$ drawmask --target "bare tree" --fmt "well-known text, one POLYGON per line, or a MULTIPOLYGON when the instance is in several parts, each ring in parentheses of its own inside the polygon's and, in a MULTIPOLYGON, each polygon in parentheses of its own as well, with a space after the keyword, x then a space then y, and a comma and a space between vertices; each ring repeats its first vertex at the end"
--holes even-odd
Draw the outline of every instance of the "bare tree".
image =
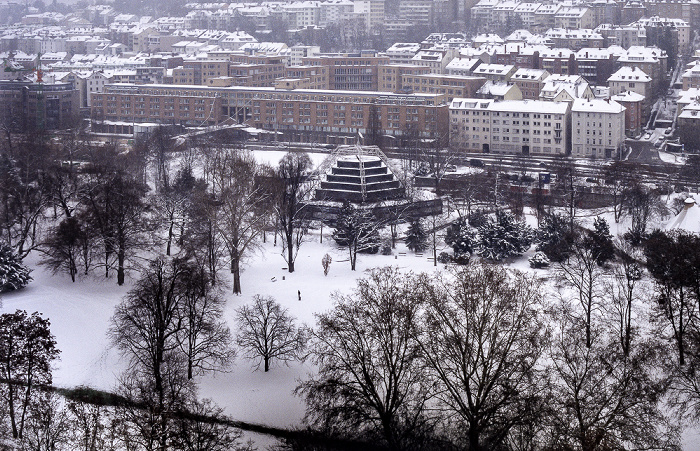
POLYGON ((359 279, 357 289, 351 295, 333 294, 334 308, 330 313, 317 315, 318 327, 315 331, 311 352, 319 368, 317 376, 301 384, 297 390, 306 397, 307 405, 307 419, 327 432, 364 438, 380 438, 391 449, 420 449, 421 437, 428 432, 430 425, 427 415, 428 403, 432 393, 429 379, 420 357, 420 347, 416 339, 418 335, 418 313, 421 308, 421 300, 415 287, 418 281, 414 275, 401 273, 397 268, 386 267, 372 270, 366 279, 359 279))
POLYGON ((230 261, 230 270, 233 276, 233 293, 241 294, 241 284, 240 279, 241 263, 247 252, 255 246, 266 221, 267 213, 263 207, 269 199, 269 193, 258 178, 260 168, 251 154, 235 151, 223 154, 214 170, 214 194, 218 202, 218 206, 214 223, 219 237, 226 247, 230 261))
POLYGON ((623 214, 631 219, 631 225, 629 231, 626 235, 633 244, 638 245, 646 235, 648 222, 655 217, 661 216, 666 213, 666 208, 660 199, 658 193, 640 183, 635 183, 625 189, 623 196, 624 196, 622 205, 623 209, 623 214))
POLYGON ((603 271, 596 261, 596 257, 592 251, 580 243, 575 243, 573 247, 573 253, 567 262, 559 263, 559 276, 565 286, 572 288, 575 301, 580 308, 579 312, 585 332, 587 346, 592 346, 592 332, 594 320, 599 319, 602 312, 602 302, 605 296, 605 285, 602 278, 603 271))
POLYGON ((180 283, 179 291, 181 296, 180 307, 180 320, 182 324, 178 339, 181 349, 187 360, 187 379, 192 379, 195 374, 202 374, 206 372, 225 370, 235 356, 230 331, 222 320, 224 306, 225 302, 219 290, 211 284, 203 266, 183 262, 184 270, 180 283))
POLYGON ((436 383, 441 406, 447 416, 452 418, 458 438, 466 440, 468 449, 475 450, 498 448, 515 426, 533 423, 541 415, 544 393, 538 366, 547 342, 546 328, 538 312, 541 307, 538 282, 524 275, 495 266, 476 265, 466 269, 436 276, 420 288, 427 301, 419 343, 423 350, 423 355, 436 383))
POLYGON ((642 269, 637 262, 637 253, 633 247, 623 241, 616 243, 620 249, 621 257, 620 263, 615 267, 612 291, 612 301, 610 310, 618 335, 621 350, 625 356, 629 356, 632 344, 632 338, 638 335, 638 326, 634 324, 634 318, 638 316, 633 311, 641 307, 640 304, 648 303, 653 291, 647 280, 642 279, 642 269))
POLYGON ((278 224, 281 230, 283 247, 283 254, 290 273, 294 272, 294 263, 308 226, 303 214, 303 200, 309 193, 312 187, 307 181, 313 166, 308 154, 289 152, 280 161, 276 173, 279 187, 276 199, 275 210, 278 224))
POLYGON ((260 359, 254 368, 258 369, 262 363, 265 372, 269 371, 271 365, 274 360, 287 361, 301 359, 308 339, 308 334, 305 328, 296 326, 294 318, 274 298, 254 295, 252 305, 244 305, 236 311, 236 319, 239 330, 237 337, 237 343, 244 351, 246 357, 252 360, 260 359))
POLYGON ((667 385, 657 368, 659 358, 658 347, 651 341, 641 342, 625 355, 618 343, 615 334, 609 335, 602 325, 594 325, 589 343, 581 334, 582 321, 579 315, 571 313, 566 306, 558 312, 555 322, 559 325, 550 351, 554 371, 552 401, 553 442, 549 449, 579 449, 586 451, 627 448, 640 449, 678 449, 679 442, 678 427, 673 427, 660 408, 660 403, 667 385))

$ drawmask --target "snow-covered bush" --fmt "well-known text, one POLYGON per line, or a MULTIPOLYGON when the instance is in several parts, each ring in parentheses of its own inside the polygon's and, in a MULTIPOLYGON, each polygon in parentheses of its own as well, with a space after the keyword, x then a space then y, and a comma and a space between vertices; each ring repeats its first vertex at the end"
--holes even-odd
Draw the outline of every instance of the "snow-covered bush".
POLYGON ((380 251, 381 255, 388 256, 392 254, 392 249, 391 240, 384 240, 381 245, 381 247, 380 251))
POLYGON ((504 211, 497 211, 494 219, 490 217, 483 224, 476 229, 479 237, 478 254, 485 259, 493 261, 498 261, 515 256, 520 255, 528 249, 532 243, 534 234, 532 228, 527 225, 524 220, 516 218, 512 213, 504 211))
POLYGON ((441 252, 438 256, 437 258, 437 262, 441 264, 447 264, 452 262, 452 258, 449 253, 445 252, 441 252))
POLYGON ((478 243, 477 239, 478 239, 475 229, 470 226, 466 218, 460 217, 448 227, 445 237, 445 242, 447 245, 452 247, 455 261, 462 259, 466 256, 468 262, 468 257, 473 253, 478 243))
POLYGON ((535 240, 537 244, 536 250, 544 252, 550 261, 557 262, 561 262, 567 259, 571 255, 573 243, 576 241, 575 233, 571 228, 571 221, 561 215, 553 214, 545 217, 541 222, 539 227, 536 232, 535 240))
POLYGON ((537 269, 549 267, 550 261, 548 257, 542 251, 538 251, 531 257, 528 260, 531 268, 535 268, 537 269))
POLYGON ((8 246, 2 245, 0 248, 0 292, 6 292, 20 289, 26 286, 32 279, 30 275, 30 269, 23 265, 21 258, 14 254, 12 250, 8 246))

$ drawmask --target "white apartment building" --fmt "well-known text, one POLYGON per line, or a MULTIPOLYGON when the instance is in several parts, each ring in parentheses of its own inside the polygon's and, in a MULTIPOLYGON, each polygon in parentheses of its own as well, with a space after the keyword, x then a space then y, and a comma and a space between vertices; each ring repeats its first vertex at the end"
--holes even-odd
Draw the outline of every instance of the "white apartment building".
POLYGON ((572 126, 571 130, 572 148, 572 156, 581 157, 607 159, 616 157, 624 147, 625 137, 625 107, 613 100, 595 99, 575 99, 572 106, 571 113, 572 126))
POLYGON ((636 67, 623 66, 608 78, 608 85, 610 89, 610 95, 616 95, 626 91, 630 91, 635 92, 649 98, 651 93, 651 87, 652 79, 644 72, 640 69, 636 67))
POLYGON ((497 101, 490 99, 478 99, 456 98, 450 103, 450 142, 461 150, 469 152, 516 154, 561 155, 567 154, 567 124, 569 120, 570 104, 565 102, 551 102, 534 100, 497 101))
POLYGON ((325 27, 332 24, 339 23, 351 20, 354 18, 354 3, 348 0, 329 0, 319 3, 320 9, 318 26, 325 27))
POLYGON ((397 42, 387 49, 385 53, 390 59, 390 64, 411 64, 411 60, 417 53, 421 49, 421 45, 418 43, 411 43, 397 42))

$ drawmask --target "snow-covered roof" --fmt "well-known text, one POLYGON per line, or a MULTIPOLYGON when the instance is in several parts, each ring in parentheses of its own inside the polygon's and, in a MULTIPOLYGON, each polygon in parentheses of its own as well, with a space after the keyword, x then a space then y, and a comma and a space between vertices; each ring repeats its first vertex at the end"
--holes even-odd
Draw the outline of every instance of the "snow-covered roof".
POLYGON ((622 66, 619 70, 614 73, 608 78, 608 82, 651 82, 651 78, 647 74, 637 67, 622 66))
POLYGON ((625 107, 613 100, 595 99, 588 100, 580 98, 576 98, 573 103, 571 112, 581 112, 579 113, 588 112, 603 113, 616 114, 621 113, 625 111, 625 107))
POLYGON ((640 94, 633 91, 626 91, 613 96, 612 95, 611 99, 618 102, 640 102, 644 100, 645 96, 640 94))
POLYGON ((544 69, 519 68, 516 72, 512 75, 511 80, 542 80, 550 75, 549 72, 544 69))

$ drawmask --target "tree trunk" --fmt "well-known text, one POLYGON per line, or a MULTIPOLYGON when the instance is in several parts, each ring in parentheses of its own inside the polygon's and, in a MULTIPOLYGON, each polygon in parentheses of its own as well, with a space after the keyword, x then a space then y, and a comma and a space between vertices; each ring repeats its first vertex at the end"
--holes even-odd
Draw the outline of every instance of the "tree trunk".
POLYGON ((293 236, 289 235, 286 237, 287 245, 287 254, 288 272, 293 273, 295 269, 294 254, 293 244, 294 244, 293 236))
POLYGON ((270 357, 266 355, 265 357, 264 355, 264 372, 268 372, 270 367, 270 357))
POLYGON ((241 294, 240 271, 240 259, 236 256, 231 256, 231 272, 233 276, 233 294, 241 294))
POLYGON ((118 259, 117 278, 117 282, 119 286, 123 285, 125 280, 125 270, 124 266, 125 260, 125 253, 123 249, 118 250, 118 259))
POLYGON ((173 238, 173 232, 174 222, 172 221, 171 220, 168 232, 168 236, 166 250, 166 255, 169 256, 171 255, 171 245, 173 238))
POLYGON ((469 451, 480 451, 481 447, 479 441, 479 432, 475 426, 470 425, 468 433, 469 451))

